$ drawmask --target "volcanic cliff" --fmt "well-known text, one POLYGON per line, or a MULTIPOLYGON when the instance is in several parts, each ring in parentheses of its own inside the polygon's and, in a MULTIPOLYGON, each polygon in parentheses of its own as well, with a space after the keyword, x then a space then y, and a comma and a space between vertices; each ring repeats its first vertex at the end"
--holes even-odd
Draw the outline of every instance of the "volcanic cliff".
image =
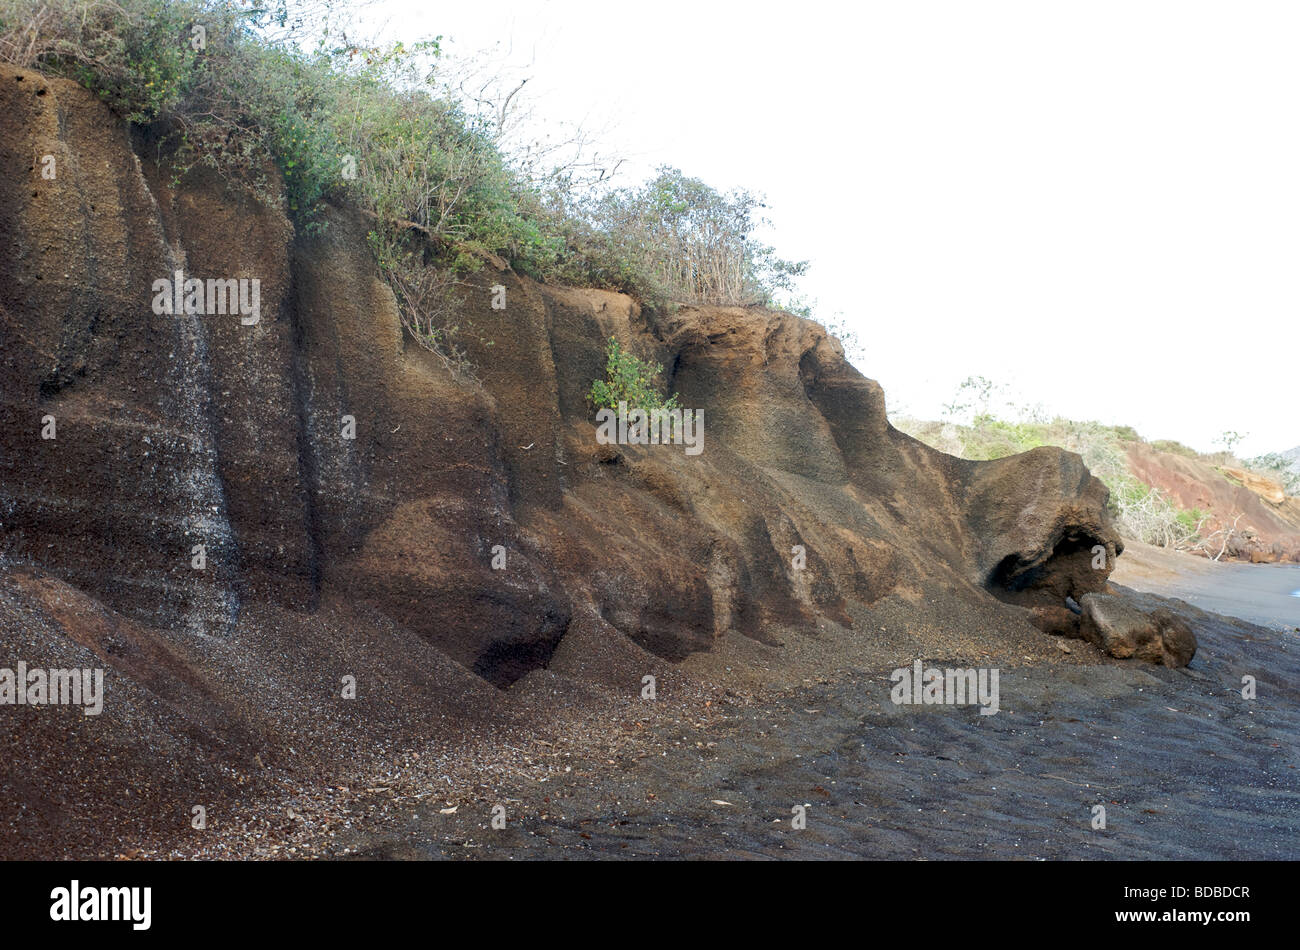
MULTIPOLYGON (((348 759, 405 735, 468 732, 480 721, 520 715, 515 695, 539 678, 636 693, 644 675, 706 654, 761 658, 763 670, 843 663, 865 655, 976 657, 1001 644, 1017 654, 1052 647, 1052 631, 1089 637, 1074 603, 1103 591, 1121 544, 1108 519, 1105 490, 1075 455, 1047 447, 994 462, 966 462, 932 450, 888 425, 880 386, 856 372, 821 325, 780 312, 726 307, 651 311, 621 293, 540 285, 490 261, 467 281, 461 318, 474 375, 458 375, 407 336, 366 243, 366 221, 344 207, 328 210, 324 232, 307 236, 240 185, 199 170, 174 183, 116 115, 73 83, 0 68, 0 266, 0 665, 105 668, 105 712, 1 707, 0 817, 9 854, 35 853, 42 833, 82 836, 92 854, 104 821, 215 795, 254 762, 348 759), (704 410, 704 452, 693 457, 677 445, 599 445, 585 392, 603 373, 608 338, 661 364, 682 406, 704 410), (260 280, 260 319, 250 326, 236 316, 155 314, 153 283, 178 271, 188 277, 260 280), (363 703, 339 699, 342 677, 354 677, 363 703), (55 156, 56 177, 41 176, 45 155, 55 156), (492 308, 496 285, 505 287, 505 309, 492 308)), ((1190 651, 1165 649, 1165 662, 1186 663, 1190 651)))

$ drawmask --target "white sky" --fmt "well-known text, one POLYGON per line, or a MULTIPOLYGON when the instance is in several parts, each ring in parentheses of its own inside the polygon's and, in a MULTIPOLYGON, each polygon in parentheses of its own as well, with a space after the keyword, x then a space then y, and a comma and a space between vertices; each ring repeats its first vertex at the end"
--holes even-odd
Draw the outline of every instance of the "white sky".
POLYGON ((1205 451, 1225 428, 1248 432, 1245 455, 1300 445, 1296 414, 1300 327, 1300 4, 1180 0, 816 2, 589 2, 558 0, 482 3, 381 0, 370 13, 403 38, 443 34, 453 55, 501 44, 511 62, 526 67, 537 114, 558 122, 614 122, 603 138, 608 150, 632 157, 628 185, 664 162, 720 188, 747 187, 767 194, 776 229, 768 238, 785 257, 812 260, 804 289, 824 319, 842 312, 867 346, 858 368, 884 386, 893 407, 936 418, 962 379, 978 373, 1007 386, 1019 399, 1071 417, 1134 425, 1147 438, 1176 438, 1205 451))

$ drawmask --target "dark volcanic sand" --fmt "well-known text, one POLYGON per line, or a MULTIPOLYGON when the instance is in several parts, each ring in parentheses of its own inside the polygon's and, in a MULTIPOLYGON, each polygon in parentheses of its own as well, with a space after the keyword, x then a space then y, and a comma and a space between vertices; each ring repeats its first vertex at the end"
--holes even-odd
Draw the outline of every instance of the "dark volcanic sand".
POLYGON ((698 724, 650 726, 635 750, 610 761, 572 760, 572 772, 550 770, 545 781, 523 781, 457 804, 454 815, 438 814, 442 801, 388 810, 382 821, 362 823, 314 853, 329 857, 498 859, 611 857, 982 858, 1061 859, 1079 858, 1170 859, 1300 858, 1300 634, 1269 630, 1197 613, 1201 650, 1185 672, 1112 661, 1098 666, 1038 666, 1001 670, 1001 713, 980 717, 975 707, 895 707, 888 699, 888 670, 795 691, 751 705, 715 704, 699 711, 698 724), (489 829, 490 808, 499 801, 508 811, 506 830, 489 829), (1239 694, 1244 673, 1258 678, 1258 699, 1248 702, 1239 694), (807 804, 807 829, 791 829, 791 807, 807 804), (1091 808, 1105 805, 1107 829, 1091 829, 1091 808))
MULTIPOLYGON (((348 784, 322 784, 311 769, 279 774, 285 794, 217 812, 211 829, 169 841, 139 841, 138 857, 443 859, 728 858, 1298 859, 1300 851, 1300 630, 1262 627, 1130 589, 1142 609, 1168 605, 1192 623, 1201 647, 1187 670, 1173 670, 1104 657, 1083 642, 981 626, 976 618, 955 616, 953 629, 983 630, 960 654, 998 656, 1001 712, 981 717, 976 707, 894 706, 889 698, 889 670, 915 658, 905 632, 923 620, 925 604, 899 605, 897 618, 878 612, 880 635, 840 631, 814 642, 832 644, 849 635, 889 650, 832 674, 839 661, 730 640, 732 653, 702 654, 677 671, 661 670, 658 700, 642 701, 634 690, 597 688, 549 671, 537 671, 511 689, 517 725, 389 749, 385 765, 360 770, 348 784), (798 660, 798 671, 775 686, 764 678, 798 660), (807 828, 790 827, 794 805, 807 806, 807 828), (494 804, 506 808, 506 829, 489 827, 494 804), (1257 679, 1257 699, 1240 695, 1245 674, 1257 679), (1106 808, 1107 828, 1092 829, 1092 807, 1106 808)), ((1139 556, 1122 583, 1147 583, 1164 569, 1139 556)), ((940 654, 921 656, 929 666, 968 666, 940 654)))

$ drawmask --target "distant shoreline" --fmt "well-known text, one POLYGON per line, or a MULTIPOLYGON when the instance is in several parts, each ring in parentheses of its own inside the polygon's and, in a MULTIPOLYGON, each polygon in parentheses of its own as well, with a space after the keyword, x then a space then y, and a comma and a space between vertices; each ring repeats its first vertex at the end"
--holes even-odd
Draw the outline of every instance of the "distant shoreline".
POLYGON ((1279 563, 1252 564, 1240 561, 1218 562, 1182 553, 1171 552, 1130 541, 1111 576, 1111 581, 1134 589, 1182 599, 1201 609, 1233 616, 1276 629, 1300 629, 1300 601, 1295 593, 1300 590, 1300 565, 1279 563))

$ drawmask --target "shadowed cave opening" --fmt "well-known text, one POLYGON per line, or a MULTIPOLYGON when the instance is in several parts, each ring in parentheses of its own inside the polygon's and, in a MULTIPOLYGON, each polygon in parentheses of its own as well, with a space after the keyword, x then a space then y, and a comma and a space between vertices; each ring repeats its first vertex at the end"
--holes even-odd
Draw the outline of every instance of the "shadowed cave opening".
MULTIPOLYGON (((1105 587, 1109 571, 1093 567, 1096 546, 1106 546, 1091 534, 1073 533, 1065 536, 1054 545, 1050 556, 1038 562, 1026 558, 1020 553, 1013 553, 1003 558, 990 573, 984 586, 999 599, 1022 606, 1052 605, 1065 606, 1076 613, 1077 601, 1086 593, 1102 591, 1105 587)), ((1108 566, 1114 566, 1108 553, 1105 562, 1108 566)))
POLYGON ((553 638, 533 643, 519 643, 508 641, 497 641, 490 645, 473 664, 473 672, 498 688, 505 689, 532 670, 546 668, 562 638, 562 634, 553 638))

